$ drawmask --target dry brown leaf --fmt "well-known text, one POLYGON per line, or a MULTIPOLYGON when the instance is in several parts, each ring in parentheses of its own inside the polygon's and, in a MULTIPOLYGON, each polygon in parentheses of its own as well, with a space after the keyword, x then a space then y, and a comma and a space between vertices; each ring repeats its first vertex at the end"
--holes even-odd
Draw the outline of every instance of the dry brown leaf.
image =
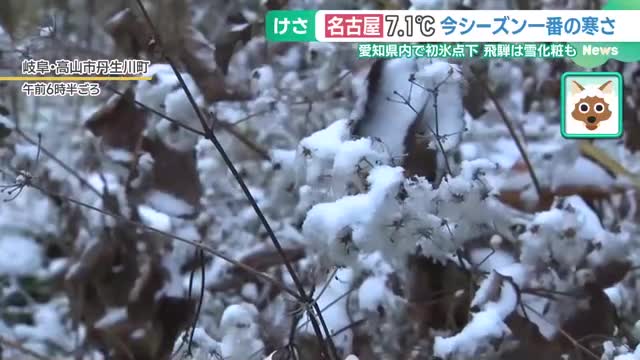
POLYGON ((85 125, 94 135, 101 138, 102 146, 107 150, 114 149, 126 151, 132 155, 131 160, 136 152, 142 139, 142 135, 146 127, 146 115, 144 110, 136 107, 133 102, 134 96, 133 90, 130 88, 125 91, 124 96, 115 94, 97 111, 88 119, 85 125))
POLYGON ((519 342, 516 348, 505 353, 500 358, 504 360, 527 360, 550 359, 561 359, 566 350, 561 342, 556 340, 552 341, 546 339, 539 331, 537 326, 517 313, 512 313, 505 322, 511 331, 513 335, 519 342))
MULTIPOLYGON (((240 261, 246 265, 251 267, 256 270, 263 271, 268 269, 274 266, 283 264, 283 259, 275 248, 267 247, 253 252, 241 258, 240 261)), ((283 251, 289 262, 295 262, 301 259, 305 256, 305 249, 301 247, 284 248, 283 251)))
POLYGON ((145 51, 152 36, 150 31, 143 19, 137 16, 128 7, 112 16, 105 24, 105 31, 112 36, 117 48, 121 51, 126 58, 138 58, 141 52, 145 51))
POLYGON ((608 191, 604 189, 592 186, 579 186, 561 186, 553 191, 548 188, 543 188, 541 196, 536 203, 530 203, 529 199, 523 194, 524 190, 504 190, 499 193, 498 197, 503 203, 521 211, 530 212, 537 212, 550 209, 553 202, 556 197, 561 197, 575 195, 579 196, 586 201, 596 201, 608 199, 613 194, 622 190, 618 189, 612 189, 608 191))
POLYGON ((195 299, 168 296, 159 292, 168 280, 159 255, 140 253, 136 245, 139 236, 134 229, 123 223, 112 229, 104 229, 103 238, 89 244, 88 249, 83 249, 67 278, 67 289, 74 319, 87 327, 87 341, 97 348, 111 350, 114 359, 168 360, 179 333, 192 323, 195 310, 195 299), (125 312, 120 316, 104 317, 117 308, 125 312))
POLYGON ((153 174, 153 190, 169 194, 185 202, 193 208, 193 213, 189 214, 182 214, 187 217, 197 214, 201 206, 200 201, 203 191, 197 168, 197 161, 195 150, 181 151, 172 148, 166 145, 161 139, 144 137, 142 149, 150 154, 154 160, 152 172, 153 174))
POLYGON ((205 98, 207 102, 212 102, 224 100, 240 100, 245 98, 227 89, 225 78, 223 71, 216 63, 215 48, 204 36, 201 32, 190 26, 185 32, 180 53, 180 60, 185 66, 187 72, 192 76, 205 98))
POLYGON ((410 127, 404 140, 404 144, 407 154, 402 163, 406 176, 419 176, 424 177, 432 183, 437 183, 436 179, 437 171, 437 150, 428 148, 428 138, 426 135, 426 128, 421 128, 422 121, 415 121, 410 127))
POLYGON ((562 324, 562 330, 557 333, 553 339, 549 340, 540 334, 536 325, 519 315, 514 313, 508 317, 506 322, 515 338, 519 340, 519 345, 516 349, 505 354, 504 359, 511 360, 522 359, 526 360, 543 359, 561 359, 563 354, 569 354, 569 359, 590 359, 599 358, 603 349, 602 343, 612 336, 617 322, 617 317, 614 305, 610 301, 608 297, 598 285, 591 283, 585 285, 579 297, 575 299, 575 305, 579 310, 567 321, 562 324), (588 306, 584 308, 580 307, 578 303, 586 300, 588 306))
POLYGON ((222 72, 226 75, 230 61, 234 53, 237 48, 244 45, 250 41, 253 35, 253 30, 254 26, 246 20, 247 19, 240 13, 230 15, 226 18, 227 23, 225 27, 229 30, 223 32, 222 36, 217 36, 215 46, 215 59, 216 63, 222 72))
POLYGON ((631 263, 625 260, 616 260, 597 267, 593 269, 595 277, 594 283, 602 289, 608 288, 623 280, 631 269, 631 263))

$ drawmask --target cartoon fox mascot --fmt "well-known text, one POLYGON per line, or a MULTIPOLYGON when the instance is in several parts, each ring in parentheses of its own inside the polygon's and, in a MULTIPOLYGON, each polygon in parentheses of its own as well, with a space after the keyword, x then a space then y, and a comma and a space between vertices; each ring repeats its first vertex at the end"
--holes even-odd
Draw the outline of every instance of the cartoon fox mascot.
POLYGON ((598 87, 594 86, 586 88, 574 80, 571 84, 571 94, 575 96, 578 100, 575 101, 574 108, 570 115, 576 120, 583 122, 587 129, 592 131, 596 130, 601 122, 611 119, 612 113, 609 103, 606 99, 613 93, 613 83, 610 79, 598 87))

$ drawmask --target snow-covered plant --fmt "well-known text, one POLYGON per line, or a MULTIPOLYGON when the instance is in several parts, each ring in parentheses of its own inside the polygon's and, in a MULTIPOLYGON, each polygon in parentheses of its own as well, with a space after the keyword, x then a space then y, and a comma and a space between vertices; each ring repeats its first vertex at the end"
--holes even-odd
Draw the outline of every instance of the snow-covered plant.
POLYGON ((34 26, 34 39, 19 39, 27 23, 0 20, 0 67, 18 68, 22 58, 85 56, 108 58, 111 53, 151 60, 150 81, 109 84, 97 99, 20 98, 10 87, 0 87, 0 214, 0 358, 32 358, 252 360, 292 358, 313 359, 336 352, 331 360, 419 359, 436 357, 448 360, 593 358, 625 360, 639 358, 640 241, 637 210, 640 162, 637 128, 638 64, 607 63, 602 70, 620 71, 625 79, 625 141, 573 142, 560 136, 557 92, 561 74, 574 66, 568 60, 402 59, 371 61, 356 58, 353 45, 320 43, 269 43, 258 32, 264 12, 275 9, 351 9, 556 8, 593 6, 590 1, 314 0, 268 1, 158 1, 148 7, 161 35, 157 37, 137 11, 106 2, 84 21, 75 16, 73 6, 53 15, 48 7, 36 9, 33 15, 65 24, 66 36, 50 23, 34 26), (113 13, 103 32, 78 31, 113 13), (88 43, 96 49, 78 49, 88 43), (193 95, 195 109, 185 91, 193 95))

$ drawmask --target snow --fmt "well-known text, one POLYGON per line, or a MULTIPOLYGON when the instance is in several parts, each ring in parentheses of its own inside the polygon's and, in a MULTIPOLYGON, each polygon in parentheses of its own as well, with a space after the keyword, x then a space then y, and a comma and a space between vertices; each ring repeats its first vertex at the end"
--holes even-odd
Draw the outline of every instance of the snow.
POLYGON ((127 307, 121 307, 117 308, 113 308, 107 309, 106 314, 95 323, 95 327, 98 329, 106 329, 111 327, 126 320, 127 318, 127 307))
POLYGON ((373 141, 369 137, 345 142, 339 147, 339 150, 336 154, 333 165, 333 173, 343 173, 348 174, 353 173, 355 166, 359 164, 362 159, 372 155, 381 159, 377 161, 382 161, 382 157, 375 152, 372 148, 373 141))
POLYGON ((584 201, 578 196, 574 195, 564 199, 564 204, 562 208, 554 208, 550 210, 538 213, 534 219, 532 227, 536 231, 529 231, 522 235, 523 244, 521 258, 522 263, 533 264, 552 257, 568 268, 579 265, 585 255, 589 242, 604 235, 604 230, 601 225, 598 217, 584 201), (554 237, 563 237, 562 241, 554 241, 554 237), (567 236, 562 234, 575 233, 575 235, 567 236))
POLYGON ((386 296, 388 296, 386 287, 385 278, 379 277, 369 277, 363 282, 358 291, 359 308, 365 310, 372 311, 376 311, 378 307, 383 304, 386 296))
POLYGON ((621 287, 616 286, 605 289, 604 291, 607 296, 611 302, 616 308, 619 312, 622 309, 626 295, 624 289, 621 287))
POLYGON ((106 155, 112 160, 118 162, 125 162, 125 163, 133 160, 133 154, 126 150, 113 148, 111 149, 106 150, 106 155))
POLYGON ((347 120, 338 120, 324 129, 314 133, 300 141, 297 152, 297 159, 305 159, 302 161, 297 161, 298 165, 296 168, 296 177, 300 183, 315 182, 321 177, 323 168, 327 163, 331 163, 340 145, 350 137, 350 133, 347 120))
POLYGON ((570 167, 565 168, 561 171, 554 171, 552 175, 552 180, 551 187, 554 191, 564 186, 585 187, 592 187, 604 190, 611 189, 615 183, 615 179, 604 170, 603 168, 592 161, 580 156, 570 167))
MULTIPOLYGON (((487 338, 499 338, 511 332, 503 321, 508 314, 505 314, 503 309, 494 305, 481 312, 472 315, 472 319, 461 332, 451 337, 445 338, 436 336, 434 346, 434 355, 439 357, 446 358, 451 354, 457 354, 470 357, 474 355, 480 346, 485 343, 487 338)), ((513 297, 512 308, 516 306, 515 295, 513 297)))
MULTIPOLYGON (((319 285, 317 290, 316 295, 320 294, 317 303, 321 311, 329 332, 334 335, 333 339, 336 345, 344 352, 349 353, 351 349, 353 337, 353 333, 351 329, 345 330, 338 334, 337 332, 346 328, 350 323, 349 317, 347 313, 347 296, 345 296, 350 290, 353 279, 353 270, 346 268, 337 270, 333 277, 327 279, 319 285), (323 288, 323 292, 319 293, 323 288)), ((307 312, 301 319, 301 324, 306 324, 303 331, 309 334, 314 334, 314 330, 310 324, 307 312)))
MULTIPOLYGON (((167 115, 172 118, 191 125, 199 124, 197 115, 190 102, 182 86, 166 94, 164 101, 164 108, 167 115)), ((204 100, 193 78, 187 74, 181 74, 187 86, 198 106, 204 106, 204 100)))
POLYGON ((447 8, 448 0, 411 0, 411 5, 410 10, 441 10, 447 8))
POLYGON ((115 174, 111 173, 100 173, 102 174, 95 173, 91 173, 87 180, 90 185, 94 188, 101 192, 105 190, 110 193, 116 192, 121 186, 119 180, 115 174))
POLYGON ((367 233, 370 223, 377 221, 377 209, 381 208, 391 193, 395 192, 403 181, 402 168, 385 166, 373 168, 367 180, 371 187, 368 193, 342 197, 335 202, 318 204, 314 206, 308 212, 302 228, 303 232, 310 241, 316 240, 329 247, 334 255, 343 261, 349 261, 355 256, 354 249, 347 244, 342 243, 338 235, 346 229, 352 229, 353 240, 357 248, 371 251, 376 248, 375 237, 371 237, 372 234, 367 233))
POLYGON ((273 149, 270 156, 273 164, 278 164, 284 168, 289 169, 295 168, 294 167, 296 156, 296 152, 291 150, 277 149, 273 149))
POLYGON ((9 129, 13 129, 14 127, 14 125, 12 121, 8 118, 2 115, 0 115, 0 129, 3 127, 9 129))
POLYGON ((157 211, 150 207, 145 205, 138 206, 138 211, 142 222, 146 225, 162 231, 169 232, 171 229, 171 218, 167 215, 161 212, 157 211))
POLYGON ((226 359, 231 360, 243 360, 250 359, 256 356, 261 357, 264 347, 262 341, 257 338, 258 332, 256 321, 258 314, 258 309, 252 304, 244 303, 230 305, 224 311, 220 323, 220 328, 224 333, 221 343, 220 350, 221 355, 226 359))
POLYGON ((191 215, 195 211, 194 207, 172 195, 158 190, 153 190, 147 197, 147 203, 152 207, 159 211, 168 215, 177 217, 191 215))
POLYGON ((371 165, 388 163, 390 160, 385 153, 378 151, 373 148, 374 143, 372 139, 368 138, 363 138, 342 143, 338 149, 334 158, 333 167, 331 173, 334 184, 336 184, 333 188, 336 196, 344 194, 341 190, 338 184, 343 183, 355 172, 357 168, 365 168, 371 165))
POLYGON ((311 150, 315 156, 322 158, 326 158, 335 154, 335 149, 339 147, 341 143, 349 137, 348 122, 347 120, 340 120, 333 123, 324 129, 314 133, 300 141, 299 147, 311 150))
MULTIPOLYGON (((462 94, 476 90, 460 72, 469 62, 426 59, 384 60, 379 87, 367 93, 369 60, 356 59, 352 44, 298 43, 268 45, 263 36, 253 36, 248 44, 236 43, 225 80, 228 89, 254 97, 206 104, 193 76, 183 74, 199 105, 219 121, 226 122, 269 154, 270 161, 260 158, 231 132, 221 131, 218 137, 260 205, 283 246, 305 253, 294 265, 306 290, 316 298, 333 333, 363 319, 364 323, 334 336, 343 359, 358 347, 353 337, 365 336, 376 354, 357 354, 365 360, 409 357, 407 345, 419 344, 418 355, 438 355, 449 360, 498 357, 514 342, 504 321, 512 316, 536 326, 543 337, 556 340, 578 308, 571 297, 550 300, 536 293, 539 288, 559 293, 579 293, 587 280, 605 270, 631 267, 623 281, 606 284, 605 292, 620 318, 636 323, 640 284, 633 278, 640 263, 637 188, 630 179, 607 174, 577 141, 562 138, 559 130, 557 88, 562 66, 547 60, 478 60, 488 67, 487 85, 493 89, 520 137, 544 190, 565 194, 574 187, 616 193, 610 201, 592 201, 586 196, 559 196, 549 208, 507 206, 499 192, 510 189, 522 199, 538 199, 519 151, 491 98, 481 105, 488 111, 473 120, 462 105, 462 94), (407 256, 417 251, 435 262, 451 261, 459 253, 464 267, 474 271, 469 322, 454 330, 423 329, 418 335, 407 298, 407 256), (436 182, 404 176, 405 139, 414 124, 432 149, 438 147, 432 132, 440 133, 452 171, 436 182), (410 94, 413 109, 395 101, 410 94), (438 113, 434 111, 435 92, 422 90, 438 86, 438 113), (525 315, 518 301, 530 309, 525 315), (324 92, 334 83, 337 91, 324 92), (408 82, 414 73, 416 86, 408 82)), ((80 344, 90 344, 84 356, 90 358, 97 349, 114 351, 112 342, 89 329, 95 324, 99 334, 122 325, 131 337, 121 337, 123 348, 150 339, 151 324, 131 322, 122 303, 104 299, 97 324, 86 311, 96 306, 79 302, 67 287, 49 286, 85 273, 86 266, 112 257, 104 232, 135 236, 139 231, 106 215, 27 189, 17 198, 0 206, 0 294, 9 316, 0 316, 0 335, 52 358, 68 359, 80 344)), ((24 132, 43 134, 44 146, 99 191, 108 189, 125 217, 219 251, 237 260, 273 249, 262 225, 210 141, 150 113, 144 136, 161 139, 174 150, 195 151, 204 196, 196 203, 167 188, 150 188, 154 158, 149 154, 134 154, 121 149, 95 148, 94 138, 78 123, 99 106, 79 106, 77 116, 65 116, 59 110, 71 107, 60 99, 27 99, 21 105, 24 132), (135 171, 103 159, 136 163, 135 171)), ((206 289, 194 336, 193 359, 258 360, 287 342, 294 314, 300 314, 298 340, 314 333, 299 302, 291 295, 239 273, 234 265, 210 255, 205 266, 206 289)), ((136 266, 130 282, 139 286, 157 265, 164 275, 151 296, 186 298, 194 245, 164 241, 123 243, 136 266)), ((45 155, 34 165, 37 149, 14 132, 0 140, 0 163, 32 173, 39 185, 102 209, 104 200, 45 155)), ((149 68, 154 80, 137 82, 136 99, 198 129, 200 125, 169 64, 154 64, 149 68)), ((628 346, 640 338, 640 321, 632 330, 603 335, 606 360, 638 358, 628 346)), ((620 141, 594 140, 595 145, 631 174, 640 173, 640 157, 620 141)), ((505 2, 413 0, 413 8, 441 9, 464 5, 483 8, 505 6, 505 2)), ((261 267, 271 256, 248 261, 295 290, 291 276, 283 264, 261 267)), ((208 10, 194 3, 195 27, 208 32, 215 7, 208 10)), ((633 73, 622 63, 630 90, 627 107, 637 110, 633 73)), ((252 24, 259 14, 243 5, 234 10, 252 24)), ((135 286, 119 295, 137 299, 144 287, 135 286)), ((336 2, 310 3, 303 1, 290 6, 332 7, 336 2)), ((124 264, 107 264, 107 270, 123 276, 124 264)), ((162 342, 177 347, 183 342, 178 333, 162 342)), ((3 349, 5 358, 22 358, 11 349, 3 349)), ((13 127, 12 119, 0 116, 0 124, 13 127)), ((454 300, 462 300, 467 291, 456 291, 454 300)), ((185 358, 185 345, 174 358, 185 358)), ((192 280, 200 283, 200 270, 192 280)), ((18 38, 15 45, 27 49, 18 38)))
POLYGON ((2 234, 0 238, 0 274, 14 276, 22 276, 35 274, 43 265, 43 251, 40 245, 34 239, 27 237, 14 234, 2 234))
POLYGON ((73 339, 66 336, 67 330, 63 323, 63 318, 59 306, 55 301, 50 303, 37 306, 34 312, 34 321, 33 325, 18 324, 13 327, 13 331, 18 339, 31 341, 42 341, 52 343, 67 351, 71 351, 73 344, 73 339))
POLYGON ((470 322, 458 333, 449 337, 436 337, 434 347, 434 355, 445 358, 452 354, 464 356, 473 356, 482 346, 487 346, 490 339, 495 339, 511 333, 504 321, 516 308, 519 297, 513 284, 521 287, 527 279, 527 271, 521 264, 513 263, 514 264, 500 266, 499 270, 494 270, 482 283, 480 287, 476 292, 470 307, 480 306, 481 311, 473 314, 470 322), (500 290, 497 300, 489 301, 495 296, 498 289, 500 290), (513 283, 504 279, 510 278, 513 283))
POLYGON ((417 114, 424 105, 426 94, 417 87, 411 84, 409 77, 418 70, 415 59, 392 59, 384 63, 378 87, 367 102, 371 104, 369 111, 365 112, 366 117, 360 120, 360 136, 382 139, 391 157, 399 161, 405 156, 404 142, 409 128, 415 121, 417 114), (417 110, 412 110, 410 106, 397 102, 402 100, 394 92, 398 93, 407 99, 411 90, 411 106, 417 110))
POLYGON ((133 339, 142 339, 144 338, 146 334, 146 330, 142 328, 140 328, 133 331, 130 336, 133 339))
POLYGON ((276 81, 275 76, 273 70, 270 66, 265 65, 253 70, 251 74, 251 80, 250 87, 255 94, 263 93, 269 90, 273 89, 276 81))
POLYGON ((30 144, 16 144, 15 148, 16 156, 20 158, 29 159, 27 160, 35 161, 37 157, 38 153, 38 147, 35 145, 28 143, 30 144))
POLYGON ((166 64, 153 64, 148 68, 148 72, 144 76, 154 76, 158 79, 155 83, 151 81, 138 81, 136 85, 135 99, 149 107, 156 110, 160 110, 164 103, 164 100, 167 94, 176 88, 179 84, 177 79, 170 65, 166 64))
POLYGON ((486 272, 490 272, 495 269, 501 269, 516 262, 513 256, 505 251, 486 248, 481 248, 471 250, 471 260, 474 265, 479 267, 478 269, 486 272))
POLYGON ((200 327, 196 327, 194 331, 193 341, 198 345, 198 347, 202 349, 208 353, 220 353, 220 343, 214 339, 206 332, 204 328, 200 327))
POLYGON ((636 360, 640 359, 640 345, 638 345, 633 353, 624 354, 616 356, 614 359, 615 360, 636 360))

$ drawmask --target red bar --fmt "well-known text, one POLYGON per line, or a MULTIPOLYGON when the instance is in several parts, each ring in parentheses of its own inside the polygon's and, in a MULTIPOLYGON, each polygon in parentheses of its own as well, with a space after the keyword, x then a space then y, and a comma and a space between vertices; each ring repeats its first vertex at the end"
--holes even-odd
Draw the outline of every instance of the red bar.
POLYGON ((330 14, 325 16, 325 38, 383 38, 383 14, 366 14, 358 13, 356 14, 330 14))

